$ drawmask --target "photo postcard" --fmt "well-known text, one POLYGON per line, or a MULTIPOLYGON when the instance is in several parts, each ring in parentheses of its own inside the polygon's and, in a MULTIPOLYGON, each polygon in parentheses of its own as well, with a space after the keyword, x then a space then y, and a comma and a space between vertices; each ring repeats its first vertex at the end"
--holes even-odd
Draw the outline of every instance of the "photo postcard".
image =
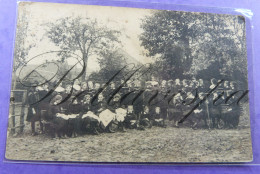
POLYGON ((10 160, 46 162, 110 162, 187 163, 217 163, 252 162, 252 149, 250 127, 247 69, 246 26, 245 17, 238 15, 148 9, 85 5, 31 2, 19 2, 18 7, 16 37, 14 47, 12 80, 6 150, 6 159, 10 160))

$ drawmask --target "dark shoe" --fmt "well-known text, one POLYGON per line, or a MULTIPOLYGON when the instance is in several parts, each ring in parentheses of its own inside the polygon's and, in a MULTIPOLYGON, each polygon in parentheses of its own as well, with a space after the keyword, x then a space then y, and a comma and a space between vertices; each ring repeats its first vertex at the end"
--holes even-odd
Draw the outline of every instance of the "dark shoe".
POLYGON ((39 134, 36 132, 34 132, 30 135, 35 136, 39 134))

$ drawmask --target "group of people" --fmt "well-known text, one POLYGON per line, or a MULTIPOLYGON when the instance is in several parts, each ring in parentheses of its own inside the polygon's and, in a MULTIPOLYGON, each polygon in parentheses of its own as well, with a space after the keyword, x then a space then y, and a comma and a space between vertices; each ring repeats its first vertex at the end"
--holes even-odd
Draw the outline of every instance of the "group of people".
POLYGON ((35 122, 39 120, 40 124, 41 132, 45 132, 57 137, 68 136, 75 136, 86 133, 97 134, 104 132, 111 133, 118 131, 124 132, 128 129, 134 129, 143 130, 154 126, 167 127, 167 123, 172 123, 171 125, 178 127, 183 126, 188 126, 194 129, 205 127, 206 128, 223 128, 225 127, 236 128, 239 122, 240 108, 236 105, 230 105, 238 98, 234 95, 229 95, 237 90, 237 84, 233 81, 224 81, 218 84, 219 80, 213 79, 206 82, 202 79, 198 79, 193 78, 190 80, 185 79, 165 80, 156 80, 152 78, 150 81, 133 80, 105 83, 103 84, 91 81, 79 83, 78 81, 61 85, 54 88, 52 93, 47 84, 31 89, 28 94, 28 100, 29 106, 28 110, 27 121, 30 121, 33 135, 36 135, 35 126, 35 122), (179 121, 187 115, 186 119, 180 126, 179 121), (211 95, 205 97, 212 88, 214 90, 211 95), (218 86, 215 90, 216 84, 218 86))

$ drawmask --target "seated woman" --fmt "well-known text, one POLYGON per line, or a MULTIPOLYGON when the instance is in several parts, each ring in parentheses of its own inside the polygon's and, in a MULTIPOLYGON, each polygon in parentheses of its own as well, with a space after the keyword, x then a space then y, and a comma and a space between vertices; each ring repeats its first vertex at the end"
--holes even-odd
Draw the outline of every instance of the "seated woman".
POLYGON ((45 132, 51 136, 51 137, 55 138, 56 136, 60 138, 65 136, 67 129, 67 120, 64 118, 65 114, 62 114, 61 111, 61 105, 58 104, 62 101, 62 97, 61 95, 57 95, 52 98, 52 99, 49 106, 49 109, 46 115, 44 124, 45 130, 45 132))
POLYGON ((153 119, 153 125, 155 126, 164 127, 164 121, 161 115, 161 111, 160 107, 156 106, 158 107, 155 107, 155 111, 153 117, 154 121, 153 119))
MULTIPOLYGON (((205 103, 200 103, 199 105, 193 112, 190 116, 190 119, 191 117, 193 123, 192 126, 193 129, 201 128, 202 127, 207 128, 208 126, 207 127, 208 121, 208 113, 206 105, 208 104, 206 99, 205 103)), ((196 102, 202 101, 200 100, 204 100, 203 99, 206 94, 201 92, 198 95, 198 101, 196 102)))
POLYGON ((91 97, 90 94, 86 94, 84 98, 82 104, 82 108, 83 112, 82 121, 81 129, 83 133, 85 132, 89 132, 93 134, 98 135, 99 133, 98 128, 99 130, 100 121, 99 117, 92 112, 92 106, 90 102, 91 101, 91 97))
POLYGON ((107 105, 105 101, 102 93, 101 92, 98 96, 98 102, 93 105, 93 110, 95 115, 99 115, 98 116, 100 120, 100 127, 105 131, 109 133, 114 133, 114 131, 112 129, 113 120, 115 119, 115 114, 108 109, 107 110, 107 105))
POLYGON ((77 98, 73 98, 72 96, 72 102, 69 106, 68 111, 69 116, 70 114, 70 119, 68 119, 68 126, 69 136, 71 136, 71 134, 75 137, 79 135, 77 134, 82 134, 81 129, 81 119, 83 114, 82 110, 82 106, 80 102, 79 102, 77 98))
POLYGON ((142 126, 150 128, 152 127, 152 119, 153 121, 152 116, 150 113, 149 107, 147 106, 145 106, 144 109, 144 111, 142 115, 141 114, 140 125, 142 126))
POLYGON ((122 106, 120 105, 120 101, 119 101, 121 97, 120 94, 116 94, 113 99, 112 103, 110 103, 109 107, 108 107, 110 111, 114 113, 115 115, 115 120, 118 124, 118 129, 122 131, 123 132, 125 132, 125 128, 124 123, 123 123, 127 114, 127 110, 122 106))
POLYGON ((137 117, 135 113, 133 111, 133 105, 128 105, 127 110, 127 112, 124 122, 125 127, 131 129, 137 128, 139 127, 137 117))

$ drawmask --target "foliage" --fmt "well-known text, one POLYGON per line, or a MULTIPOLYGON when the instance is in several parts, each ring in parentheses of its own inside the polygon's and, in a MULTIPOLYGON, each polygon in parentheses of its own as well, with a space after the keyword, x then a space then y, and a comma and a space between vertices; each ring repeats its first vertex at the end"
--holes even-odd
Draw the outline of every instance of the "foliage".
MULTIPOLYGON (((98 60, 101 69, 100 72, 99 71, 101 77, 106 81, 108 80, 126 65, 126 61, 123 55, 121 54, 116 50, 102 50, 100 53, 100 57, 98 60)), ((124 71, 118 75, 115 80, 119 80, 122 79, 122 74, 123 76, 124 71)))
POLYGON ((34 39, 35 38, 33 32, 31 32, 28 28, 29 23, 28 22, 28 15, 26 11, 24 10, 19 12, 19 15, 17 20, 17 24, 16 39, 14 53, 14 60, 13 71, 16 72, 16 70, 20 68, 21 66, 25 64, 25 61, 31 49, 36 46, 34 39), (29 43, 28 40, 31 40, 29 43))
MULTIPOLYGON (((69 57, 71 53, 78 54, 82 58, 85 63, 87 68, 88 60, 90 56, 95 55, 99 55, 101 50, 110 49, 114 47, 116 43, 119 43, 118 37, 120 32, 116 30, 112 30, 104 26, 98 25, 97 21, 89 18, 84 18, 77 16, 79 17, 70 17, 62 18, 53 23, 49 23, 48 26, 47 36, 56 46, 60 47, 61 50, 66 51, 59 54, 63 60, 69 57)), ((82 78, 85 79, 85 73, 82 78)))
POLYGON ((210 65, 215 64, 218 68, 218 74, 231 77, 238 71, 245 75, 244 78, 246 79, 246 57, 244 18, 240 16, 224 15, 201 13, 193 13, 170 11, 154 11, 152 15, 144 18, 141 26, 144 31, 140 36, 140 39, 144 48, 148 50, 147 56, 156 57, 158 62, 162 64, 161 72, 165 77, 166 79, 180 77, 184 74, 185 75, 193 74, 196 75, 201 71, 208 68, 210 65))

